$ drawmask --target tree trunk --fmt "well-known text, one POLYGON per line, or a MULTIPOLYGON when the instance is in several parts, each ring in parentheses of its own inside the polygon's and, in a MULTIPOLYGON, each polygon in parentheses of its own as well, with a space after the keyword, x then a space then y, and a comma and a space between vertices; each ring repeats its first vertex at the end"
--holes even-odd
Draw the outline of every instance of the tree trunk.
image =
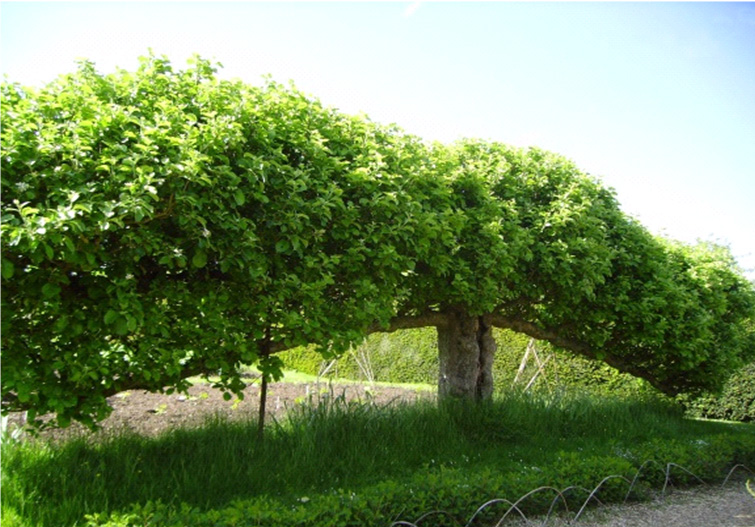
POLYGON ((440 398, 455 398, 479 401, 492 397, 493 387, 492 367, 496 346, 492 333, 492 327, 485 324, 482 317, 472 317, 461 311, 456 311, 448 314, 447 323, 438 327, 438 343, 440 364, 438 393, 440 398))
POLYGON ((264 372, 262 373, 258 417, 257 441, 260 445, 264 440, 264 431, 266 412, 266 406, 268 386, 268 378, 264 372))

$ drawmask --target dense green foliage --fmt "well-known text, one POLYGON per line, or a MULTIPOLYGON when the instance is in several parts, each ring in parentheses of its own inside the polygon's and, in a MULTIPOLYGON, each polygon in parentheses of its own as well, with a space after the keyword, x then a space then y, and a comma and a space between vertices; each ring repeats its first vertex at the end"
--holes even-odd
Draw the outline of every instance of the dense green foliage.
POLYGON ((2 393, 3 411, 55 412, 62 425, 73 419, 92 424, 108 415, 107 396, 126 389, 184 389, 189 375, 219 374, 218 385, 234 392, 240 389, 239 365, 257 363, 269 378, 280 374, 278 351, 312 343, 327 357, 343 352, 371 332, 428 326, 445 327, 459 313, 533 336, 646 379, 667 394, 719 386, 726 374, 755 353, 755 294, 726 249, 703 244, 691 247, 658 239, 622 213, 612 192, 557 154, 474 140, 431 146, 396 129, 342 114, 295 90, 269 81, 262 88, 216 78, 213 65, 197 58, 187 70, 175 71, 166 59, 150 56, 134 72, 98 73, 90 62, 38 90, 2 83, 2 393))
MULTIPOLYGON (((175 72, 165 60, 148 58, 137 72, 99 76, 90 64, 39 91, 3 84, 2 146, 3 210, 3 398, 13 408, 55 412, 63 419, 98 420, 108 411, 103 396, 137 385, 144 388, 181 387, 186 373, 221 372, 221 385, 239 389, 238 364, 255 362, 271 348, 315 342, 342 349, 374 321, 389 318, 394 296, 404 290, 403 276, 414 264, 407 255, 417 236, 430 240, 443 225, 411 198, 411 187, 433 186, 434 179, 415 175, 426 154, 417 141, 360 119, 336 114, 295 91, 273 83, 260 88, 216 80, 209 65, 201 61, 187 71, 175 72)), ((274 372, 279 364, 269 358, 261 366, 274 372)))
MULTIPOLYGON (((271 429, 263 444, 255 442, 254 423, 213 420, 201 427, 171 430, 154 439, 126 433, 90 437, 49 444, 39 441, 5 442, 2 447, 3 518, 19 516, 19 525, 66 526, 83 521, 86 514, 97 515, 94 525, 105 524, 108 517, 128 525, 387 525, 398 518, 411 521, 432 510, 446 510, 462 524, 489 498, 516 499, 543 484, 564 489, 572 484, 591 489, 606 476, 618 474, 631 478, 645 461, 654 460, 642 473, 638 495, 648 486, 657 489, 663 486, 666 463, 674 462, 707 481, 720 481, 735 463, 755 464, 755 433, 751 425, 734 425, 684 420, 676 407, 656 400, 625 400, 562 394, 549 396, 509 392, 506 397, 478 406, 419 404, 379 407, 369 404, 345 403, 339 396, 301 407, 271 429)), ((601 492, 600 499, 607 502, 623 500, 628 484, 616 480, 601 492)), ((527 513, 545 511, 555 495, 544 494, 522 504, 527 513)), ((694 478, 681 469, 671 472, 674 484, 695 483, 694 478)), ((586 498, 586 492, 573 489, 571 511, 586 498)))
MULTIPOLYGON (((474 142, 455 148, 459 169, 479 184, 479 196, 490 194, 494 202, 515 205, 515 213, 502 216, 520 227, 526 240, 509 270, 500 265, 486 275, 495 279, 499 302, 492 314, 501 314, 499 325, 526 332, 592 358, 602 359, 619 369, 647 379, 664 392, 673 393, 707 386, 716 387, 732 369, 733 349, 746 356, 755 350, 751 323, 755 298, 752 285, 740 273, 727 249, 704 243, 691 247, 651 236, 642 226, 622 214, 612 194, 561 157, 530 150, 526 154, 505 147, 474 142)), ((493 258, 505 262, 504 251, 493 258)))
POLYGON ((755 362, 737 371, 728 379, 720 393, 706 394, 696 398, 680 397, 687 408, 690 415, 698 417, 742 421, 748 422, 755 421, 755 362))

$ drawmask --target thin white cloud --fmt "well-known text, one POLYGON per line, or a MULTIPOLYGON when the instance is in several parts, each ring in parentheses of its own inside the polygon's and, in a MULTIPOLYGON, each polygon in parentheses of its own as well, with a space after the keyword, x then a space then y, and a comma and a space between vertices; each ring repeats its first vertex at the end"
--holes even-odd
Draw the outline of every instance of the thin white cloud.
POLYGON ((420 7, 422 2, 416 1, 418 2, 413 2, 408 5, 405 9, 403 13, 403 17, 406 18, 411 17, 420 7))

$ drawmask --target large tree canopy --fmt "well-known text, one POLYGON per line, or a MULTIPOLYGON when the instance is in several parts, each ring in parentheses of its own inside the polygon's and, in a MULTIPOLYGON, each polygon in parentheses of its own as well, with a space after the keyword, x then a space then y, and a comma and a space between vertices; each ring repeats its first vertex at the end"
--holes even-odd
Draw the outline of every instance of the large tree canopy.
POLYGON ((126 389, 185 389, 188 375, 219 375, 218 386, 237 392, 243 387, 238 366, 257 362, 268 377, 280 374, 275 352, 313 342, 326 354, 338 354, 371 332, 426 326, 438 327, 441 364, 439 384, 442 395, 489 396, 493 326, 512 328, 642 377, 667 393, 717 387, 730 369, 755 352, 755 294, 726 249, 704 244, 691 247, 656 238, 621 211, 613 194, 559 155, 480 141, 429 145, 396 129, 340 113, 295 90, 270 81, 261 87, 217 79, 212 64, 197 58, 187 70, 175 71, 166 59, 150 56, 136 72, 98 73, 90 62, 41 89, 2 84, 2 403, 6 411, 55 412, 63 425, 73 419, 92 424, 108 415, 107 396, 126 389))

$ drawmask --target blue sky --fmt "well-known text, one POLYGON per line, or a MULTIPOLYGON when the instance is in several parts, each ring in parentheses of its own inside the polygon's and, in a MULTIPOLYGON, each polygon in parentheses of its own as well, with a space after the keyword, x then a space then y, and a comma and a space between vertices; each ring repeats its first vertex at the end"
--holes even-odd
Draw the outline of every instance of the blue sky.
POLYGON ((134 67, 150 47, 182 67, 193 52, 224 63, 220 75, 258 84, 265 73, 280 81, 294 80, 299 88, 348 113, 367 113, 375 121, 398 124, 406 130, 429 140, 449 141, 462 137, 479 137, 522 146, 534 145, 563 154, 616 190, 623 208, 655 232, 690 243, 699 238, 729 245, 750 278, 755 279, 755 3, 565 3, 433 2, 325 3, 169 2, 31 3, 1 2, 0 7, 0 72, 23 84, 39 84, 74 69, 77 57, 93 60, 102 72, 134 67))

